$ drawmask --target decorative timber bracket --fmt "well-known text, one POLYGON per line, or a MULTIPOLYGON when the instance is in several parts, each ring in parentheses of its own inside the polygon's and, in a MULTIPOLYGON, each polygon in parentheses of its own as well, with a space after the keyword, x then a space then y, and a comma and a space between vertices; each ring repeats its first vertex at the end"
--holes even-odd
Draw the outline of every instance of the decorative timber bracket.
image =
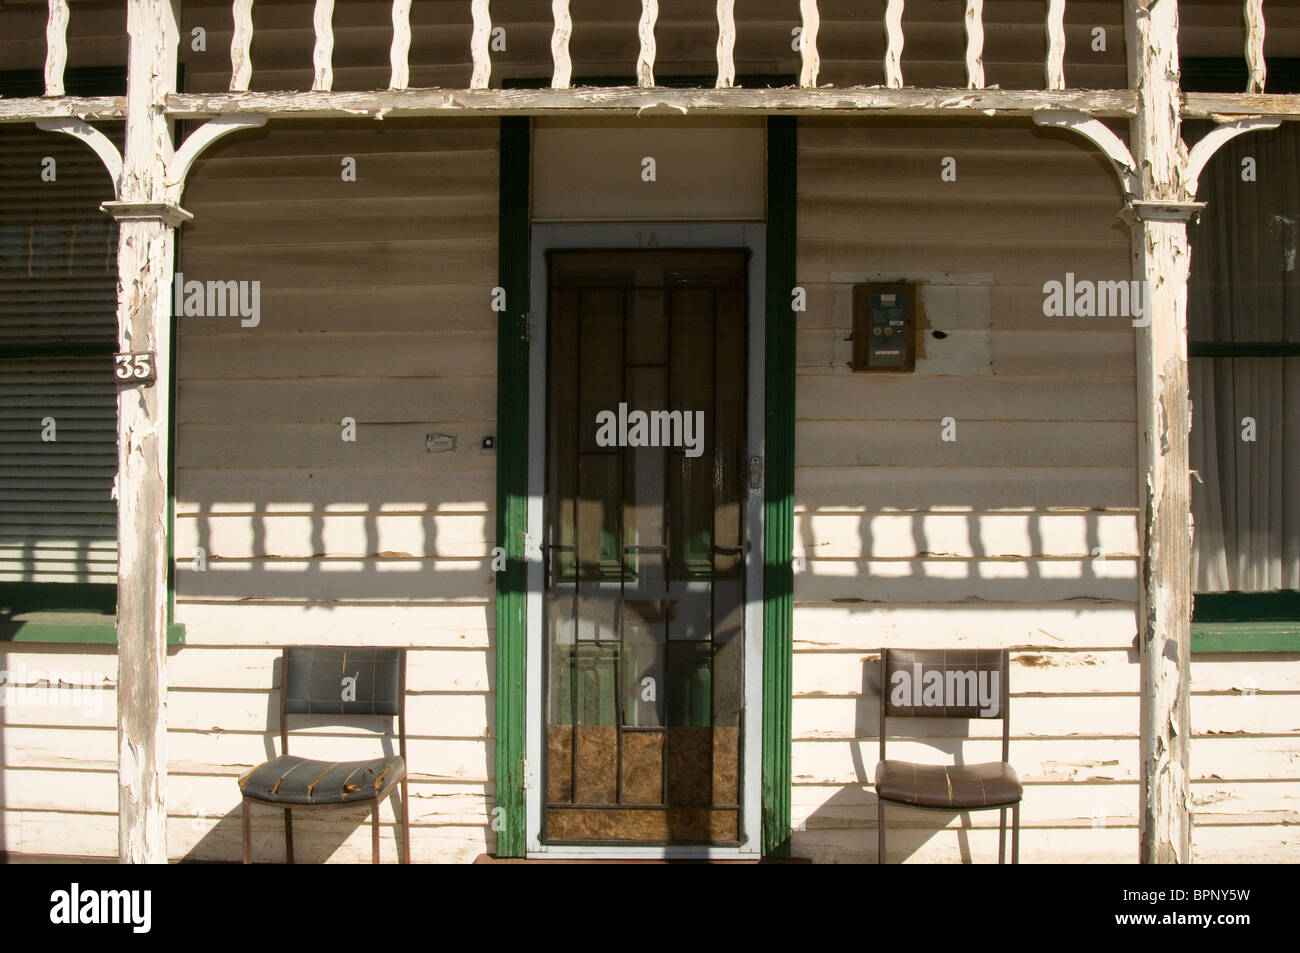
POLYGON ((123 167, 123 158, 115 144, 101 131, 84 120, 73 118, 45 118, 35 120, 36 126, 45 131, 64 133, 85 142, 99 157, 109 174, 113 184, 114 196, 120 196, 121 182, 123 167))
POLYGON ((1086 138, 1099 148, 1111 164, 1120 182, 1126 204, 1130 205, 1141 198, 1142 187, 1141 178, 1132 155, 1124 141, 1100 120, 1083 112, 1050 110, 1033 112, 1033 120, 1035 125, 1066 129, 1086 138))
POLYGON ((1233 138, 1252 131, 1277 129, 1280 124, 1279 120, 1256 118, 1248 118, 1218 125, 1208 133, 1189 150, 1187 167, 1184 179, 1189 195, 1195 195, 1199 184, 1199 177, 1216 151, 1233 138))
MULTIPOLYGON (((119 201, 104 203, 102 208, 120 220, 159 219, 173 227, 192 220, 193 216, 178 206, 189 172, 197 158, 211 145, 221 138, 232 133, 265 125, 268 117, 261 115, 227 116, 214 117, 196 129, 174 153, 168 165, 166 180, 167 203, 124 203, 119 201)), ((84 142, 99 156, 113 183, 115 197, 120 199, 122 186, 123 158, 116 145, 101 131, 84 120, 73 118, 45 118, 34 120, 37 127, 43 130, 67 134, 84 142)))
MULTIPOLYGON (((1087 139, 1099 148, 1111 164, 1120 182, 1126 207, 1124 218, 1131 224, 1141 221, 1189 221, 1205 207, 1205 203, 1190 202, 1142 201, 1142 179, 1128 146, 1101 120, 1081 112, 1057 110, 1044 110, 1033 112, 1033 120, 1036 125, 1069 130, 1087 139)), ((1248 118, 1218 125, 1190 148, 1182 180, 1188 196, 1195 196, 1201 175, 1212 156, 1230 140, 1248 132, 1275 129, 1281 124, 1278 119, 1248 118)))
POLYGON ((234 132, 264 126, 268 120, 265 115, 227 116, 216 116, 193 131, 175 153, 167 175, 166 184, 169 195, 174 192, 175 201, 179 200, 191 167, 200 154, 216 141, 234 132))

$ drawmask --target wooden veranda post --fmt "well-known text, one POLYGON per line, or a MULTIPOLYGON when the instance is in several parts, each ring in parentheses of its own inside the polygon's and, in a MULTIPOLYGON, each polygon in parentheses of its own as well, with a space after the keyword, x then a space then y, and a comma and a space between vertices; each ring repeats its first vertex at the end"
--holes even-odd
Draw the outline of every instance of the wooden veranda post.
POLYGON ((167 861, 165 792, 166 772, 166 655, 168 444, 171 298, 175 226, 186 217, 169 193, 165 175, 173 154, 169 124, 162 107, 167 94, 174 92, 178 38, 175 13, 169 0, 127 0, 129 59, 123 170, 118 200, 104 206, 119 222, 118 287, 119 351, 155 354, 156 383, 121 387, 118 398, 118 466, 115 490, 118 503, 117 710, 118 722, 119 860, 124 863, 163 863, 167 861))
POLYGON ((1150 300, 1145 314, 1136 320, 1140 487, 1143 532, 1138 630, 1141 675, 1140 734, 1141 781, 1140 860, 1145 863, 1178 863, 1190 861, 1191 825, 1189 774, 1190 715, 1189 710, 1191 587, 1191 541, 1189 440, 1190 414, 1186 334, 1187 283, 1189 270, 1188 220, 1198 207, 1188 187, 1188 155, 1181 139, 1177 0, 1126 0, 1130 83, 1137 91, 1137 112, 1131 126, 1131 150, 1141 182, 1141 194, 1130 204, 1135 278, 1146 281, 1150 300))

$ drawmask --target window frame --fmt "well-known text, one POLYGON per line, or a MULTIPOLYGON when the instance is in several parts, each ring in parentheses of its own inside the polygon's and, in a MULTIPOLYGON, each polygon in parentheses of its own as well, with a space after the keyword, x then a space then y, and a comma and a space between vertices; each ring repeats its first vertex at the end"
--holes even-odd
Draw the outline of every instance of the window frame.
MULTIPOLYGON (((1191 652, 1196 653, 1248 652, 1267 653, 1300 651, 1300 588, 1257 592, 1231 591, 1215 593, 1194 593, 1191 626, 1191 652)), ((1184 58, 1180 64, 1182 90, 1198 92, 1238 92, 1245 88, 1249 73, 1244 57, 1184 58)), ((1300 342, 1226 342, 1194 340, 1188 335, 1188 360, 1195 358, 1254 357, 1300 357, 1300 342)), ((1300 58, 1269 58, 1268 92, 1300 92, 1300 58)))
MULTIPOLYGON (((0 645, 11 643, 81 644, 116 645, 117 583, 0 582, 0 645)), ((184 644, 184 627, 174 622, 174 566, 173 545, 175 454, 175 360, 171 361, 170 377, 167 524, 166 641, 169 646, 184 644)), ((126 66, 69 68, 65 72, 65 86, 70 96, 125 95, 127 80, 126 66)), ((116 353, 117 343, 99 345, 34 344, 0 348, 0 357, 51 357, 104 356, 116 353)), ((45 89, 41 70, 0 70, 0 91, 5 96, 41 96, 45 89)), ((170 328, 172 354, 176 347, 176 329, 174 320, 170 328)), ((179 235, 173 272, 179 259, 179 235)))

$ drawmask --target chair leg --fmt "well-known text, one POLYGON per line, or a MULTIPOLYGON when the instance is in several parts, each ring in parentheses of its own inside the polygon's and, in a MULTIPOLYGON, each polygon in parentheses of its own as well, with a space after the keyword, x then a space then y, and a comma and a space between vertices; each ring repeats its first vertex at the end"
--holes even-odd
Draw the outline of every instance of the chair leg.
POLYGON ((1012 864, 1019 864, 1019 819, 1020 805, 1018 801, 1012 809, 1012 823, 1013 827, 1012 840, 1012 864))
POLYGON ((885 806, 883 800, 878 800, 878 864, 884 864, 886 861, 886 843, 885 820, 885 806))
POLYGON ((380 864, 380 844, 379 821, 379 802, 377 799, 373 804, 371 817, 372 825, 372 864, 380 864))
POLYGON ((251 864, 250 827, 250 820, 251 806, 247 798, 241 799, 242 847, 242 864, 251 864))
POLYGON ((998 864, 1005 864, 1006 829, 1007 815, 1007 808, 1003 806, 1000 810, 999 845, 998 864))
POLYGON ((409 801, 407 780, 404 778, 401 783, 401 804, 402 816, 401 820, 402 834, 402 863, 410 865, 409 801))
POLYGON ((294 864, 293 835, 291 809, 285 807, 284 811, 285 829, 286 855, 286 863, 290 865, 294 864))

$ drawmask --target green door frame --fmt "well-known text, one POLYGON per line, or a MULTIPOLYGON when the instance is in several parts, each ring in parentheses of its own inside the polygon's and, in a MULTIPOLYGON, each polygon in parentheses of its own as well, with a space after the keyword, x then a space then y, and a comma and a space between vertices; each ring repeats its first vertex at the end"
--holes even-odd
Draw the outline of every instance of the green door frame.
MULTIPOLYGON (((496 574, 496 685, 495 806, 490 814, 498 857, 523 857, 527 849, 524 780, 526 697, 525 541, 528 461, 528 345, 531 129, 528 117, 505 117, 501 120, 499 158, 499 285, 505 292, 506 308, 498 318, 498 350, 496 541, 505 553, 505 570, 496 574)), ((792 641, 795 324, 790 295, 795 282, 796 224, 796 120, 788 117, 769 117, 767 135, 766 419, 765 424, 764 654, 762 738, 762 850, 765 855, 783 856, 789 853, 791 774, 792 641)))
POLYGON ((767 237, 765 427, 764 654, 763 690, 762 845, 764 855, 789 856, 791 816, 792 680, 793 646, 793 534, 795 363, 796 340, 792 293, 796 283, 797 228, 797 120, 793 117, 769 117, 767 140, 767 237))
POLYGON ((495 700, 496 709, 495 806, 491 815, 498 857, 522 857, 525 853, 526 822, 524 789, 526 642, 526 584, 525 541, 527 489, 529 367, 527 333, 530 205, 530 120, 525 117, 502 117, 500 126, 499 235, 499 286, 505 291, 507 309, 500 312, 498 330, 496 541, 505 551, 505 571, 496 573, 496 614, 495 637, 496 663, 495 700))

